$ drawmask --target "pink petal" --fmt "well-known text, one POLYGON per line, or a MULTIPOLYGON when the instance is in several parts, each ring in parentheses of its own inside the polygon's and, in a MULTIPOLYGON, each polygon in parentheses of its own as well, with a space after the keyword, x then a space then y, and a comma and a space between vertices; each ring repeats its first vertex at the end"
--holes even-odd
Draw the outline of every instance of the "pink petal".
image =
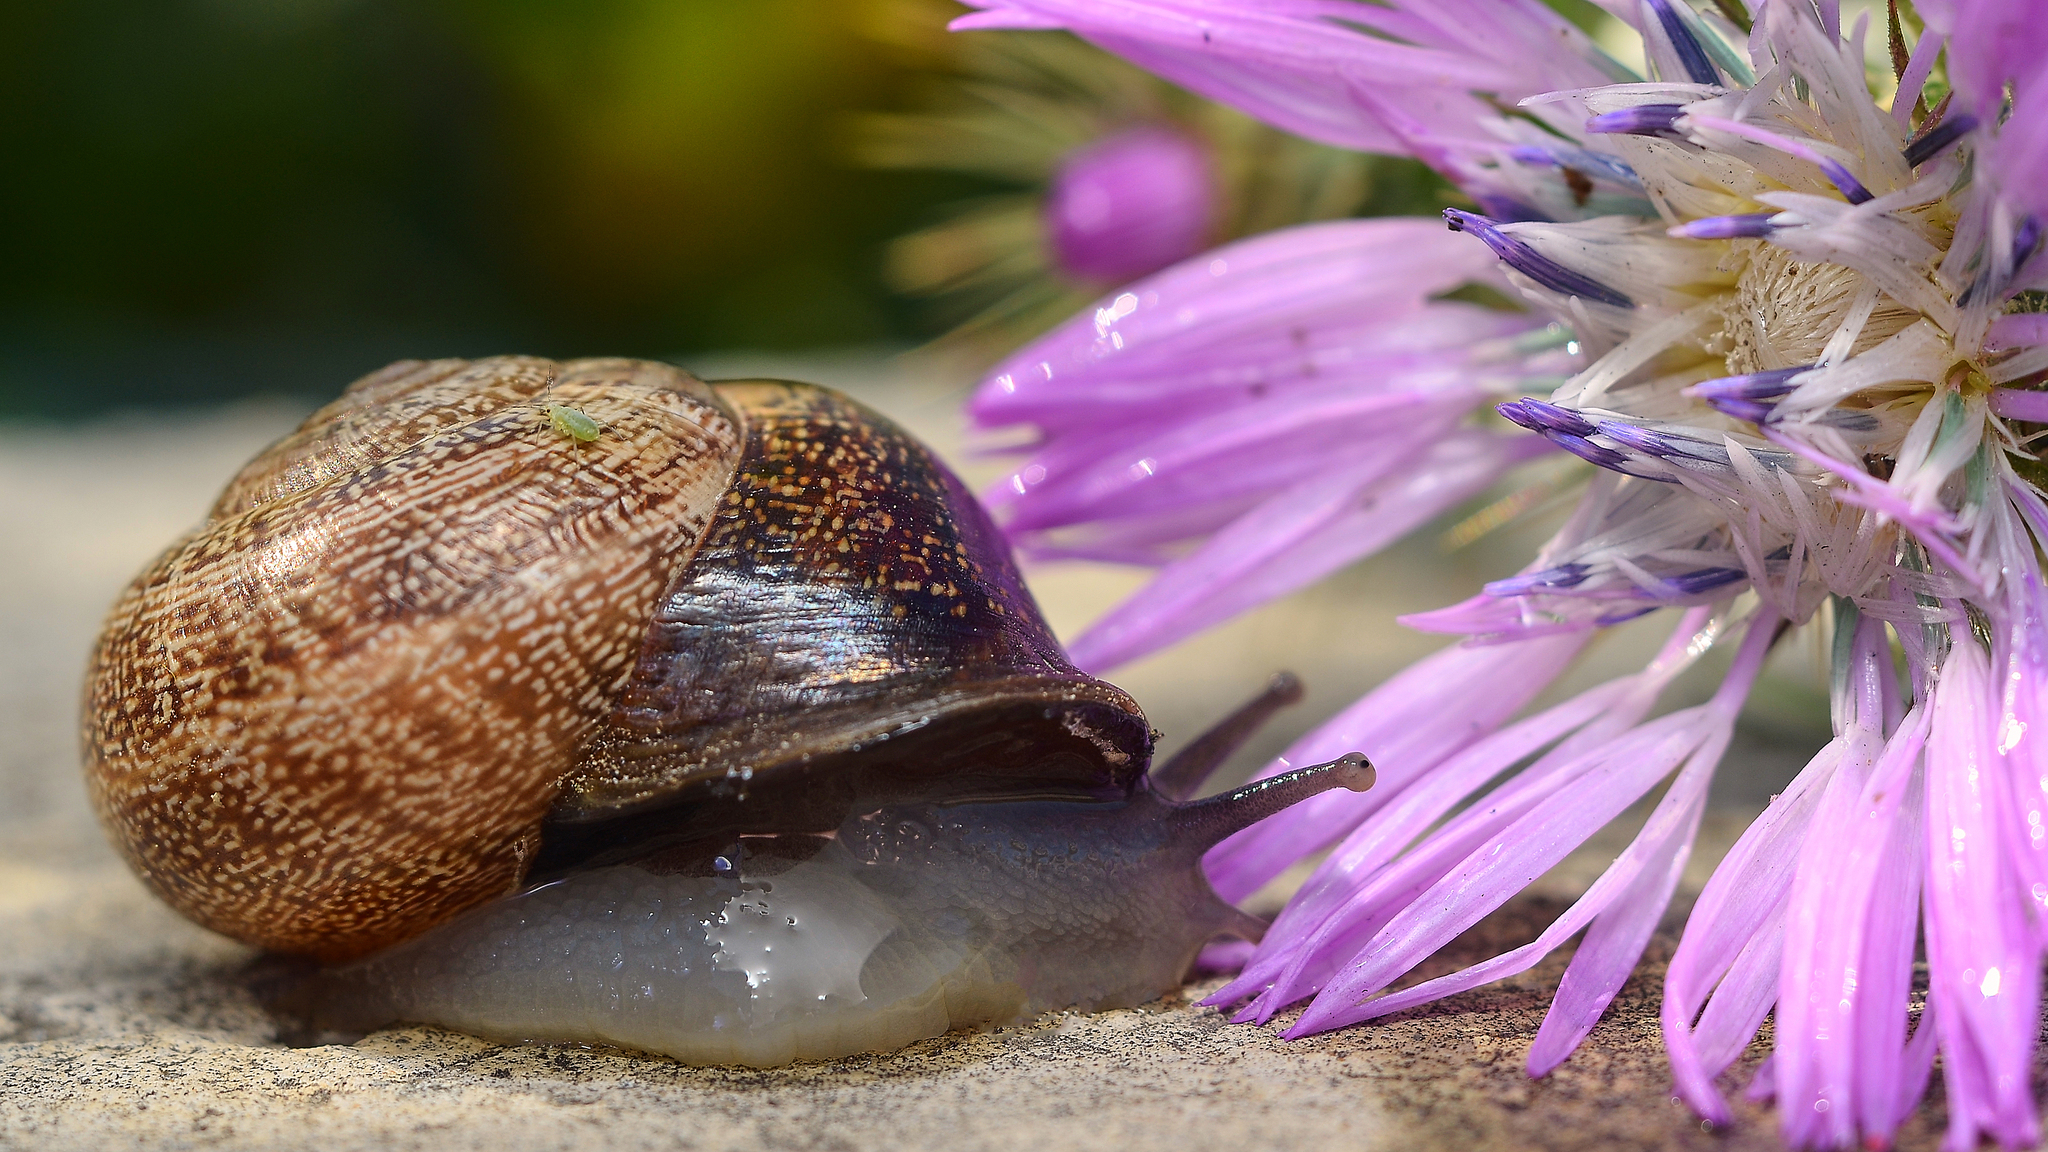
POLYGON ((1583 636, 1564 636, 1482 648, 1450 647, 1410 666, 1301 740, 1259 774, 1261 778, 1356 751, 1369 755, 1379 772, 1378 784, 1367 793, 1324 793, 1227 839, 1205 856, 1205 869, 1218 893, 1226 900, 1243 899, 1301 857, 1342 836, 1434 765, 1494 730, 1559 675, 1584 643, 1583 636))
POLYGON ((1014 9, 998 9, 954 18, 948 28, 953 31, 998 30, 1060 30, 1065 26, 1056 19, 1014 9))
MULTIPOLYGON (((1950 12, 1941 12, 1942 5, 1930 12, 1929 25, 1949 34, 1949 65, 1951 78, 1964 102, 1985 123, 1995 122, 2008 84, 2018 81, 2023 94, 2034 97, 2048 58, 2048 26, 2044 26, 2038 6, 2026 0, 1957 0, 1950 12)), ((2047 109, 2022 105, 2015 108, 2016 117, 2038 118, 2047 109)))
MULTIPOLYGON (((1570 787, 1554 792, 1396 915, 1341 976, 1327 985, 1287 1035, 1305 1035, 1397 1011, 1519 971, 1535 963, 1606 908, 1676 836, 1688 845, 1704 790, 1732 732, 1733 720, 1776 633, 1776 618, 1753 620, 1722 687, 1708 704, 1660 717, 1595 752, 1595 765, 1570 787), (1682 763, 1686 765, 1637 838, 1585 895, 1536 942, 1478 966, 1376 999, 1371 997, 1542 874, 1682 763)), ((1611 971, 1608 948, 1593 962, 1597 971, 1611 971)), ((1610 949, 1624 946, 1630 935, 1624 923, 1610 949)), ((1603 984, 1589 980, 1588 1003, 1599 998, 1603 984)))
POLYGON ((1928 736, 1928 711, 1914 708, 1887 743, 1879 735, 1895 710, 1891 655, 1881 622, 1867 615, 1855 626, 1851 650, 1835 657, 1844 675, 1835 692, 1837 766, 1800 852, 1784 924, 1774 1067, 1784 1138, 1795 1146, 1847 1147, 1859 1140, 1887 1144, 1901 1114, 1900 1095, 1920 1090, 1908 1071, 1905 1035, 1920 887, 1920 802, 1911 783, 1928 736))
POLYGON ((1894 1127, 1908 1119, 1926 1092, 1937 1052, 1939 1032, 1935 998, 1930 994, 1918 1019, 1915 1030, 1903 1056, 1897 1100, 1898 1109, 1892 1122, 1894 1127))
POLYGON ((1989 404, 1991 411, 2000 418, 2037 422, 2048 422, 2048 392, 2029 389, 2005 388, 1995 388, 1991 391, 1989 404))
POLYGON ((1654 720, 1604 750, 1598 765, 1573 787, 1550 798, 1478 850, 1394 918, 1340 977, 1327 985, 1286 1036, 1307 1035, 1404 1010, 1525 970, 1577 932, 1631 885, 1682 819, 1688 793, 1675 784, 1644 830, 1590 891, 1533 943, 1477 965, 1383 997, 1368 999, 1546 872, 1706 744, 1712 754, 1694 776, 1710 775, 1726 737, 1710 734, 1711 716, 1704 708, 1694 708, 1654 720))
POLYGON ((1246 941, 1238 940, 1218 940, 1204 947, 1198 955, 1194 967, 1195 971, 1201 973, 1214 973, 1235 972, 1243 968, 1255 951, 1256 946, 1246 941))
MULTIPOLYGON (((1540 1077, 1564 1061, 1593 1028, 1637 964, 1682 875, 1704 806, 1706 778, 1712 766, 1701 773, 1699 786, 1684 802, 1684 810, 1662 827, 1647 848, 1636 877, 1618 890, 1588 929, 1561 982, 1527 1058, 1528 1074, 1540 1077)), ((1668 804, 1681 787, 1676 783, 1664 801, 1668 804)))
POLYGON ((1649 699, 1617 716, 1616 705, 1636 694, 1641 675, 1611 681, 1490 736, 1450 758, 1365 821, 1327 858, 1277 917, 1259 951, 1237 979, 1204 1001, 1221 1006, 1259 995, 1258 1020, 1319 989, 1345 955, 1349 942, 1364 943, 1395 911, 1469 853, 1472 846, 1529 807, 1557 775, 1550 769, 1579 762, 1587 749, 1572 745, 1588 733, 1580 726, 1599 718, 1603 738, 1615 734, 1605 725, 1617 718, 1625 729, 1648 707, 1649 699), (1516 784, 1533 777, 1529 787, 1517 788, 1521 804, 1502 804, 1498 792, 1486 804, 1471 806, 1421 847, 1396 861, 1395 857, 1468 795, 1512 765, 1577 728, 1574 738, 1517 776, 1516 784), (1342 931, 1334 943, 1333 925, 1342 931))
POLYGON ((2038 917, 2048 909, 2048 596, 2044 596, 2040 574, 2024 570, 2033 544, 2022 539, 2019 561, 2007 565, 2009 617, 1998 657, 2004 673, 1994 746, 2001 765, 1999 774, 2011 791, 2013 861, 2038 917))
POLYGON ((1819 752, 1746 831, 1716 869, 1696 903, 1667 974, 1661 1020, 1678 1092, 1701 1116, 1721 1125, 1733 1120, 1713 1081, 1741 1052, 1776 998, 1785 909, 1799 847, 1843 751, 1839 739, 1819 752), (1693 1026, 1704 1005, 1707 1015, 1693 1026))
POLYGON ((1944 35, 1930 27, 1924 30, 1922 36, 1914 43, 1906 68, 1898 77, 1898 88, 1895 94, 1893 113, 1895 121, 1902 131, 1910 131, 1913 108, 1924 87, 1946 42, 1944 35))
MULTIPOLYGON (((1784 912, 1782 904, 1755 934, 1716 987, 1689 1040, 1698 1054, 1700 1074, 1708 1068, 1726 1070, 1746 1049, 1776 1001, 1784 935, 1784 912)), ((1720 1115, 1695 1105, 1702 1117, 1721 1124, 1733 1120, 1722 1106, 1720 1115)), ((1710 1091, 1712 1076, 1707 1076, 1702 1086, 1710 1091)), ((1685 1094, 1686 1101, 1692 1105, 1696 1094, 1685 1094)), ((1721 1103, 1717 1092, 1710 1099, 1717 1104, 1721 1103)), ((1674 1076, 1678 1066, 1674 1056, 1674 1076)))
MULTIPOLYGON (((1014 353, 991 372, 969 406, 973 417, 984 424, 1041 419, 1046 412, 1089 400, 1100 389, 1139 372, 1204 381, 1209 357, 1244 342, 1269 350, 1276 334, 1317 343, 1316 332, 1408 318, 1434 296, 1472 280, 1492 280, 1492 254, 1446 231, 1439 221, 1383 218, 1300 225, 1234 242, 1132 284, 1014 353)), ((1259 381, 1231 375, 1218 382, 1241 388, 1259 381)))
POLYGON ((1976 132, 1974 166, 1980 196, 1988 197, 2012 217, 2048 215, 2048 28, 2033 0, 1960 0, 1927 5, 1929 29, 1948 35, 1948 73, 1956 89, 1957 109, 1974 115, 1982 127, 1976 132), (2010 115, 2005 114, 2010 93, 2010 115))
MULTIPOLYGON (((1414 630, 1471 636, 1475 644, 1588 631, 1632 620, 1665 605, 1636 598, 1548 595, 1536 593, 1502 597, 1484 593, 1441 609, 1398 616, 1398 622, 1414 630)), ((1549 565, 1537 564, 1526 571, 1533 571, 1549 565)))
MULTIPOLYGON (((1227 992, 1252 989, 1253 980, 1278 970, 1251 1006, 1251 1017, 1262 1022, 1293 1001, 1319 992, 1389 924, 1479 849, 1507 831, 1545 797, 1576 785, 1579 778, 1599 763, 1603 753, 1599 746, 1589 750, 1559 748, 1426 837, 1398 859, 1354 886, 1317 890, 1305 904, 1298 922, 1308 931, 1292 938, 1283 938, 1256 970, 1248 970, 1227 992), (1309 906, 1328 907, 1327 913, 1316 919, 1309 906)), ((1582 731, 1565 742, 1572 746, 1589 733, 1582 731)))
POLYGON ((1942 1003, 1940 1040, 1951 1107, 1950 1143, 1962 1146, 1984 1131, 2009 1146, 2030 1145, 2038 1140, 2038 1124, 2030 1089, 2031 1060, 2038 1022, 2039 953, 2027 914, 2028 901, 2005 866, 2009 822, 2002 810, 1992 720, 1993 693, 1986 656, 1966 634, 1956 640, 1934 689, 1933 720, 1927 755, 1927 943, 1932 983, 1942 1003))
MULTIPOLYGON (((1855 1060, 1880 1058, 1881 1039, 1859 1036, 1857 1024, 1869 1018, 1870 983, 1884 985, 1878 974, 1864 972, 1873 902, 1896 901, 1901 894, 1876 888, 1886 858, 1904 855, 1895 844, 1907 829, 1896 819, 1915 760, 1924 741, 1924 713, 1915 713, 1907 727, 1880 751, 1872 728, 1853 730, 1844 740, 1843 764, 1832 781, 1800 857, 1787 924, 1778 1007, 1777 1086, 1787 1141, 1800 1145, 1853 1143, 1860 1114, 1855 1060)), ((1884 1005, 1903 1025, 1906 1002, 1901 994, 1884 1005)))
POLYGON ((1218 412, 1106 454, 1041 484, 1030 500, 1016 502, 1009 524, 1027 530, 1106 518, 1138 517, 1241 496, 1257 496, 1282 489, 1333 464, 1362 456, 1385 473, 1448 432, 1483 396, 1476 388, 1453 386, 1399 393, 1361 394, 1340 388, 1272 398, 1266 402, 1218 412))
POLYGON ((1484 490, 1512 466, 1549 449, 1539 437, 1504 437, 1473 431, 1414 444, 1425 452, 1420 462, 1392 449, 1349 471, 1315 476, 1263 502, 1203 543, 1194 553, 1165 567, 1153 581, 1092 625, 1069 645, 1070 657, 1081 667, 1099 672, 1157 650, 1251 608, 1301 588, 1402 537, 1422 523, 1484 490))
POLYGON ((1499 832, 1546 795, 1571 786, 1603 745, 1639 722, 1671 679, 1692 664, 1701 651, 1699 636, 1709 617, 1706 609, 1687 611, 1658 656, 1640 673, 1609 682, 1489 736, 1444 762, 1364 822, 1316 871, 1277 918, 1257 956, 1236 981, 1210 997, 1207 1003, 1228 1004, 1257 994, 1260 1018, 1319 989, 1341 962, 1418 893, 1437 881, 1480 843, 1499 832), (1561 740, 1552 750, 1445 824, 1398 861, 1394 858, 1476 789, 1545 746, 1561 740))
MULTIPOLYGON (((1921 855, 1923 813, 1921 802, 1906 783, 1900 818, 1883 853, 1866 921, 1864 951, 1857 968, 1860 1000, 1855 1028, 1860 1050, 1851 1071, 1855 1083, 1861 1128, 1866 1142, 1874 1135, 1887 1141, 1925 1092, 1928 1065, 1918 1065, 1906 1039, 1907 1011, 1911 990, 1924 862, 1921 855)), ((1873 795, 1870 807, 1881 802, 1873 795)))
POLYGON ((1774 1054, 1766 1057, 1759 1065, 1751 1081, 1744 1093, 1745 1097, 1753 1102, 1764 1103, 1773 1100, 1776 1094, 1776 1059, 1774 1054))
POLYGON ((2015 313, 1998 316, 1992 323, 1985 344, 1987 351, 2004 351, 2048 342, 2048 313, 2015 313))
MULTIPOLYGON (((973 0, 975 6, 1023 14, 1038 27, 1053 22, 1169 80, 1309 139, 1369 151, 1399 151, 1400 143, 1351 97, 1351 82, 1363 81, 1410 116, 1451 134, 1469 133, 1492 109, 1471 93, 1485 92, 1509 103, 1542 91, 1598 83, 1606 77, 1590 64, 1590 43, 1571 26, 1530 0, 1401 0, 1383 5, 1278 0, 1262 4, 1213 0, 973 0)), ((985 15, 954 23, 956 28, 987 27, 985 15)))

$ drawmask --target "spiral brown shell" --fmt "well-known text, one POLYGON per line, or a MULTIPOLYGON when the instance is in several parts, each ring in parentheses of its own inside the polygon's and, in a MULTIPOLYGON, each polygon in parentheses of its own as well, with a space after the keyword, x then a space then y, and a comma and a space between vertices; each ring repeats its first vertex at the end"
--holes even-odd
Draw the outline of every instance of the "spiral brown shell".
POLYGON ((359 383, 235 478, 201 529, 161 557, 117 603, 90 671, 86 742, 93 800, 135 867, 169 902, 206 926, 263 946, 324 956, 350 955, 411 935, 456 908, 504 891, 521 877, 557 783, 633 667, 652 605, 706 525, 734 467, 740 430, 700 382, 655 365, 505 360, 399 366, 359 383), (541 399, 581 408, 606 428, 597 442, 580 445, 551 430, 541 399))
POLYGON ((393 943, 519 885, 540 851, 570 863, 713 808, 755 823, 843 778, 909 780, 963 773, 984 790, 1045 776, 1066 787, 1128 788, 1149 755, 1149 733, 1129 697, 1074 670, 1044 626, 986 517, 928 451, 880 418, 826 389, 765 382, 710 386, 664 364, 510 358, 399 364, 362 380, 236 476, 201 527, 145 570, 113 609, 89 671, 84 729, 90 794, 114 842, 161 897, 202 924, 256 945, 337 960, 393 943), (548 406, 576 407, 604 428, 587 444, 555 430, 548 406))

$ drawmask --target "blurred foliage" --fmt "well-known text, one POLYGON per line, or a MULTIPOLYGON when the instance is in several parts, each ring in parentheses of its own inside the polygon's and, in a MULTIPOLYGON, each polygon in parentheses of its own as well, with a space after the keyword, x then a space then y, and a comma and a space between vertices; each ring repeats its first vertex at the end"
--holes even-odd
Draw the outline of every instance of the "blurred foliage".
MULTIPOLYGON (((875 113, 942 114, 986 59, 1037 51, 1049 34, 981 33, 974 49, 938 30, 954 6, 934 0, 55 0, 0 6, 0 145, 10 162, 0 201, 0 419, 283 392, 325 398, 351 377, 398 358, 522 351, 557 356, 624 354, 687 359, 696 351, 924 341, 963 316, 890 287, 884 251, 894 237, 937 234, 980 206, 1022 203, 1028 232, 1046 158, 1028 172, 873 156, 875 113), (912 10, 931 27, 905 28, 912 10)), ((1368 213, 1434 209, 1447 188, 1418 163, 1379 159, 1349 199, 1368 213)), ((1102 54, 1101 84, 1160 86, 1102 54)), ((1263 131, 1214 108, 1197 114, 1252 141, 1263 131)), ((1581 20, 1598 15, 1584 0, 1553 0, 1581 20)), ((910 285, 898 245, 895 287, 910 285)))
POLYGON ((878 251, 887 238, 925 222, 933 205, 988 189, 956 175, 862 171, 844 163, 831 139, 844 109, 891 104, 901 77, 848 28, 858 6, 832 0, 153 0, 57 0, 0 10, 0 143, 10 160, 0 235, 0 410, 17 416, 276 391, 322 394, 394 357, 505 352, 670 355, 708 348, 783 347, 916 338, 911 317, 881 286, 878 251))

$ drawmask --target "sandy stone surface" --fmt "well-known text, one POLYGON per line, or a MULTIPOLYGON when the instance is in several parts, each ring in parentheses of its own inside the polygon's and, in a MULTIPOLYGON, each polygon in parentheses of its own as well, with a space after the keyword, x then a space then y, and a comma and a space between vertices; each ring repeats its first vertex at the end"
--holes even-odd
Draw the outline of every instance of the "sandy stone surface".
MULTIPOLYGON (((123 582, 198 516, 228 473, 300 415, 287 405, 254 405, 207 413, 126 417, 75 428, 0 426, 0 832, 0 1148, 523 1149, 1169 1149, 1776 1148, 1769 1114, 1740 1103, 1735 1131, 1709 1134, 1672 1101, 1656 1028, 1658 961, 1674 944, 1667 932, 1586 1045, 1552 1077, 1529 1082, 1521 1067, 1566 954, 1512 980, 1381 1024, 1289 1044, 1194 1005, 1206 984, 1140 1010, 1046 1018, 1027 1027, 945 1036, 899 1053, 774 1070, 698 1069, 603 1050, 501 1046, 433 1029, 385 1030, 352 1045, 292 1047, 250 990, 251 952, 186 924, 145 894, 101 839, 78 784, 74 717, 85 652, 101 612, 123 582)), ((1451 554, 1425 539, 1118 675, 1175 742, 1286 666, 1308 679, 1311 699, 1239 759, 1248 768, 1437 641, 1398 629, 1391 617, 1463 596, 1486 576, 1513 570, 1527 539, 1506 538, 1451 554)), ((1694 892, 1714 860, 1823 733, 1816 689, 1795 650, 1776 667, 1731 757, 1686 887, 1694 892)), ((1532 938, 1627 841, 1621 828, 1608 833, 1416 974, 1432 976, 1532 938)), ((868 360, 798 370, 867 395, 918 431, 957 451, 952 397, 868 360)), ((1141 574, 1071 567, 1033 574, 1052 621, 1065 635, 1138 585, 1141 574)), ((1618 638, 1571 675, 1581 685, 1626 667, 1659 637, 1640 632, 1618 638)), ((1915 1120, 1904 1146, 1932 1147, 1940 1113, 1915 1120)), ((1678 688, 1695 699, 1714 683, 1711 667, 1678 688)))

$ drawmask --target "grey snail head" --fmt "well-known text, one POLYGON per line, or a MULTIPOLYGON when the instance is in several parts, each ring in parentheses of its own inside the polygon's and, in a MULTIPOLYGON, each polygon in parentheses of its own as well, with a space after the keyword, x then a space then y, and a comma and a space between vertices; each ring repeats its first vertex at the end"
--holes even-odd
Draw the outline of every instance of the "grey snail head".
MULTIPOLYGON (((706 383, 661 363, 512 359, 399 363, 359 382, 231 480, 204 524, 142 573, 112 611, 89 672, 85 737, 90 793, 111 836, 149 886, 197 922, 258 946, 340 965, 301 992, 310 1013, 364 1024, 412 1018, 505 1037, 591 1039, 700 1059, 757 1063, 899 1043, 966 1021, 1155 996, 1178 980, 1203 940, 1258 927, 1215 898, 1198 871, 1204 847, 1278 805, 1335 784, 1369 785, 1362 761, 1190 806, 1147 780, 1153 734, 1127 694, 1074 669, 1042 621, 998 533, 950 470, 890 422, 831 390, 770 380, 706 383), (605 978, 573 957, 600 937, 652 967, 639 984, 654 1011, 606 1013, 576 999, 605 978), (636 944, 605 936, 628 919, 645 927, 636 944)), ((1176 771, 1191 777, 1230 740, 1220 736, 1176 771)))

